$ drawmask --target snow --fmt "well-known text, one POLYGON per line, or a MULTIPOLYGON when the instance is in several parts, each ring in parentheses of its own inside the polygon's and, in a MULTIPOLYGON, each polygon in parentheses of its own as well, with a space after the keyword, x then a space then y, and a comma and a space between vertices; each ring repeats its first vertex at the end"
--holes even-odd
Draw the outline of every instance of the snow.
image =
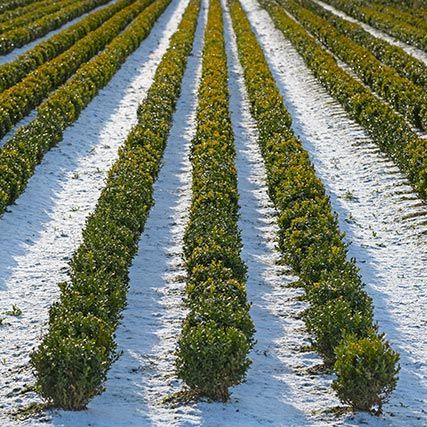
POLYGON ((374 36, 383 40, 395 46, 402 48, 407 54, 411 55, 415 58, 427 65, 427 53, 422 50, 397 39, 390 35, 369 25, 351 17, 342 11, 337 9, 330 5, 319 0, 312 0, 322 6, 323 8, 348 21, 359 25, 366 31, 374 36))
POLYGON ((68 261, 81 240, 81 233, 87 216, 94 208, 101 190, 104 186, 106 173, 117 157, 117 151, 136 121, 136 110, 151 84, 155 70, 168 45, 169 39, 176 29, 187 2, 174 0, 155 25, 150 35, 133 54, 110 82, 83 112, 78 121, 65 131, 63 141, 48 153, 30 181, 25 192, 9 210, 0 219, 0 313, 11 309, 14 303, 24 312, 19 317, 7 316, 8 325, 0 326, 0 379, 0 405, 1 411, 0 420, 7 420, 6 415, 11 409, 35 401, 32 393, 21 395, 21 389, 34 380, 28 365, 28 358, 31 351, 38 343, 48 315, 48 308, 58 297, 57 283, 67 278, 68 261))
POLYGON ((22 47, 18 48, 7 54, 0 57, 0 65, 9 62, 13 61, 23 54, 42 42, 57 34, 82 20, 90 14, 97 11, 109 6, 115 2, 112 0, 111 1, 94 9, 89 12, 82 15, 70 21, 63 25, 59 28, 48 33, 44 36, 37 39, 29 43, 22 47))
POLYGON ((365 133, 326 92, 307 68, 302 59, 254 0, 243 1, 293 120, 293 129, 309 152, 318 174, 325 186, 349 244, 349 256, 355 257, 374 302, 376 319, 395 349, 401 353, 401 371, 398 386, 381 417, 364 414, 334 416, 329 410, 340 404, 329 386, 334 376, 310 373, 308 368, 321 361, 316 354, 300 350, 309 341, 300 315, 305 305, 297 299, 302 291, 286 286, 295 279, 288 267, 279 264, 280 256, 276 248, 277 216, 267 193, 265 169, 257 143, 257 131, 250 113, 229 16, 225 13, 226 46, 228 57, 231 117, 236 143, 242 256, 248 267, 248 296, 256 329, 256 344, 250 356, 253 361, 245 382, 233 388, 230 403, 166 403, 163 399, 181 389, 182 383, 175 375, 174 356, 182 320, 187 312, 183 305, 185 270, 182 255, 183 236, 191 200, 191 166, 188 155, 195 130, 198 85, 201 73, 201 55, 208 0, 204 0, 193 49, 184 78, 183 87, 154 193, 155 204, 151 211, 130 271, 128 305, 116 336, 121 356, 109 372, 105 392, 91 401, 86 412, 49 411, 20 422, 7 417, 11 411, 39 400, 33 393, 22 393, 24 386, 34 381, 28 366, 28 356, 40 339, 51 303, 58 297, 57 283, 67 278, 69 260, 80 241, 85 219, 94 208, 107 172, 117 157, 117 151, 136 120, 136 109, 144 97, 188 0, 173 0, 148 37, 105 88, 83 112, 78 121, 65 132, 63 141, 47 153, 24 193, 0 220, 0 312, 9 311, 14 303, 24 312, 18 317, 6 315, 7 325, 0 326, 0 425, 19 425, 76 427, 157 426, 339 426, 366 425, 374 427, 427 425, 427 345, 425 308, 427 301, 427 236, 426 206, 416 195, 395 165, 384 156, 365 133))

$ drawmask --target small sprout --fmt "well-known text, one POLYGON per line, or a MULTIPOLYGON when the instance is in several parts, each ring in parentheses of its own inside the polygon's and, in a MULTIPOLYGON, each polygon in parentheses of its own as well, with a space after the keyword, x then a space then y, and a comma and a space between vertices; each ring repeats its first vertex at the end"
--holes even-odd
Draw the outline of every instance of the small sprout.
POLYGON ((22 311, 17 305, 13 304, 12 307, 12 309, 4 313, 7 315, 11 316, 15 316, 17 317, 21 315, 22 313, 22 311))
POLYGON ((343 197, 346 200, 350 201, 354 201, 355 199, 355 197, 353 193, 349 190, 347 190, 343 197))

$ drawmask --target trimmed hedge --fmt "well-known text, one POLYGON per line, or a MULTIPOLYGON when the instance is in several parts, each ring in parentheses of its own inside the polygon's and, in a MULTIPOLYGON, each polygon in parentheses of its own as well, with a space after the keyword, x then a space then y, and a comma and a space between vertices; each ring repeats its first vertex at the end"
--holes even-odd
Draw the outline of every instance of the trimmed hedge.
POLYGON ((415 27, 427 33, 427 20, 426 22, 427 14, 423 16, 421 8, 413 7, 412 10, 403 10, 402 8, 392 7, 386 4, 384 5, 377 3, 368 2, 367 5, 376 11, 389 17, 393 20, 408 25, 415 27))
POLYGON ((182 333, 179 339, 176 364, 178 375, 195 394, 224 402, 230 397, 228 388, 243 381, 250 362, 247 356, 252 346, 254 329, 249 313, 249 305, 246 298, 246 267, 240 257, 241 243, 238 227, 238 197, 234 139, 229 113, 227 61, 224 42, 223 23, 220 0, 211 0, 204 40, 202 74, 199 90, 199 102, 197 112, 197 131, 191 147, 192 177, 192 202, 189 221, 184 236, 184 252, 188 277, 186 289, 186 302, 189 312, 183 323, 182 333))
MULTIPOLYGON (((108 369, 117 357, 114 333, 125 305, 128 286, 128 270, 138 247, 138 242, 153 202, 153 184, 160 168, 162 155, 166 144, 188 56, 191 52, 200 5, 199 0, 191 0, 176 33, 171 38, 170 45, 156 72, 154 81, 138 111, 138 123, 131 131, 119 153, 119 157, 109 172, 106 185, 100 196, 95 210, 87 220, 83 235, 83 241, 71 260, 71 282, 60 284, 61 298, 50 309, 49 330, 39 347, 32 355, 31 362, 36 371, 37 388, 42 397, 55 406, 67 409, 82 409, 93 396, 101 393, 108 369)), ((146 33, 149 22, 146 17, 135 22, 134 35, 146 33)), ((155 2, 151 9, 163 10, 167 2, 155 2)))
POLYGON ((337 57, 349 65, 354 72, 364 83, 385 100, 397 111, 405 117, 414 126, 423 130, 427 130, 427 92, 407 79, 402 77, 393 69, 383 64, 367 49, 359 45, 340 33, 325 20, 317 16, 293 0, 279 0, 286 10, 292 14, 306 30, 312 34, 337 57))
POLYGON ((237 0, 229 0, 230 11, 237 41, 239 58, 243 68, 251 112, 256 122, 259 133, 258 140, 266 166, 269 193, 278 211, 279 239, 279 248, 285 260, 299 276, 299 284, 304 287, 306 299, 310 304, 304 315, 307 328, 312 335, 314 348, 323 356, 326 365, 333 368, 338 377, 333 384, 340 398, 357 410, 371 410, 373 406, 383 402, 394 388, 396 381, 398 356, 385 341, 378 342, 377 326, 373 323, 373 309, 371 299, 366 293, 354 260, 347 260, 347 249, 322 183, 316 175, 307 153, 291 129, 291 119, 263 54, 244 11, 237 0), (372 361, 358 377, 352 380, 344 373, 344 369, 357 369, 357 363, 348 356, 355 352, 352 346, 363 345, 369 352, 372 361), (360 404, 354 389, 378 375, 381 391, 376 388, 365 390, 365 397, 371 404, 369 408, 360 404))
MULTIPOLYGON (((49 4, 52 4, 55 0, 52 2, 52 0, 41 0, 43 1, 38 0, 36 4, 30 3, 21 7, 16 7, 10 10, 3 11, 5 12, 0 11, 0 23, 14 19, 22 16, 28 14, 37 9, 42 8, 49 4)), ((56 0, 57 2, 61 0, 56 0)))
POLYGON ((300 0, 302 4, 321 17, 325 19, 337 29, 342 34, 350 38, 355 42, 366 48, 379 60, 385 64, 393 68, 402 76, 410 80, 415 84, 421 86, 427 91, 427 67, 424 63, 405 52, 402 48, 392 45, 385 41, 372 35, 356 23, 352 23, 330 12, 312 0, 300 0))
POLYGON ((51 31, 60 27, 64 24, 97 7, 100 5, 107 3, 108 0, 85 0, 71 4, 67 7, 63 8, 57 12, 46 16, 36 20, 23 27, 19 27, 11 30, 4 33, 0 34, 0 55, 4 55, 12 51, 17 48, 21 47, 32 41, 45 35, 51 31))
MULTIPOLYGON (((97 94, 111 79, 127 58, 140 44, 149 33, 157 18, 169 4, 170 0, 157 0, 136 17, 128 27, 119 35, 97 56, 90 61, 82 65, 68 81, 53 93, 49 97, 38 109, 38 117, 29 124, 19 129, 13 137, 0 149, 0 214, 23 192, 29 179, 47 151, 62 139, 64 130, 70 125, 77 120, 81 112, 97 94)), ((146 0, 140 0, 141 4, 146 0)))
POLYGON ((124 8, 135 2, 137 0, 119 0, 113 4, 98 11, 90 14, 79 22, 72 26, 53 36, 47 40, 38 44, 33 48, 18 57, 16 60, 0 65, 0 93, 19 82, 28 74, 43 64, 54 58, 71 47, 78 41, 92 31, 96 30, 102 24, 124 8))
POLYGON ((24 7, 30 4, 40 2, 40 0, 8 0, 10 1, 4 0, 0 5, 0 13, 3 13, 9 10, 14 9, 21 7, 24 7))
POLYGON ((9 31, 22 27, 48 15, 52 14, 58 11, 71 5, 76 4, 83 0, 72 0, 58 1, 52 0, 54 1, 49 1, 35 5, 24 15, 9 19, 4 22, 0 22, 0 34, 9 31))
POLYGON ((91 32, 62 54, 41 66, 30 74, 19 83, 0 94, 0 137, 4 136, 17 122, 27 115, 46 98, 48 94, 67 81, 83 63, 84 64, 96 55, 122 31, 128 26, 136 16, 154 0, 138 0, 133 4, 120 11, 97 29, 91 32))
POLYGON ((400 22, 391 16, 374 9, 369 6, 363 5, 354 1, 342 0, 322 0, 325 2, 341 10, 354 18, 366 23, 391 35, 402 41, 409 43, 427 52, 427 33, 422 29, 404 22, 400 22))
POLYGON ((276 26, 293 45, 303 58, 310 69, 330 94, 341 103, 351 117, 367 130, 374 142, 395 161, 399 168, 405 173, 415 189, 423 199, 427 199, 427 140, 419 138, 402 117, 393 111, 389 106, 374 95, 362 84, 337 65, 336 61, 333 56, 324 50, 301 26, 288 16, 274 0, 260 0, 262 4, 270 14, 276 26))

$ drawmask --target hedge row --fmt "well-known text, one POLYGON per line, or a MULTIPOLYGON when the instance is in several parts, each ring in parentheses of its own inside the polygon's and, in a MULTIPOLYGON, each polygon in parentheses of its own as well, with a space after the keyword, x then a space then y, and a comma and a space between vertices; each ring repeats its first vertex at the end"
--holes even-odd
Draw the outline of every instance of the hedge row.
POLYGON ((304 59, 307 65, 331 95, 339 101, 350 115, 360 124, 364 127, 380 148, 390 156, 407 176, 417 192, 422 198, 427 199, 427 140, 419 138, 402 117, 393 111, 389 106, 374 95, 363 85, 338 66, 333 56, 324 50, 301 26, 288 16, 274 0, 260 0, 270 14, 277 27, 294 46, 304 59))
POLYGON ((74 4, 80 3, 83 0, 66 0, 61 2, 55 1, 50 1, 45 3, 41 3, 33 5, 27 13, 21 16, 10 19, 4 22, 0 22, 0 33, 3 33, 22 27, 31 23, 50 14, 52 14, 64 8, 74 4))
POLYGON ((342 0, 324 0, 324 2, 341 10, 354 18, 366 23, 395 37, 398 39, 418 47, 427 52, 427 36, 426 32, 412 25, 397 21, 392 17, 386 14, 376 11, 370 7, 358 4, 354 1, 342 0))
MULTIPOLYGON (((0 23, 11 20, 29 13, 39 8, 47 5, 53 2, 50 0, 42 0, 44 1, 39 1, 35 4, 31 3, 22 7, 16 7, 11 10, 9 10, 2 12, 0 10, 0 23)), ((60 0, 55 0, 58 1, 60 0)))
POLYGON ((16 60, 0 65, 0 93, 19 82, 28 74, 41 65, 54 58, 68 49, 85 36, 96 29, 118 12, 136 1, 137 0, 119 0, 113 4, 89 15, 74 25, 53 36, 47 40, 38 44, 33 48, 21 55, 16 60))
POLYGON ((409 121, 414 126, 423 130, 427 130, 427 92, 407 79, 402 77, 393 69, 383 64, 367 49, 359 45, 347 37, 343 35, 325 20, 319 17, 293 0, 280 0, 281 4, 314 36, 335 55, 349 66, 361 80, 364 83, 385 100, 409 121))
MULTIPOLYGON (((108 369, 117 357, 114 334, 125 305, 129 279, 128 270, 138 247, 138 242, 153 202, 153 185, 159 170, 183 76, 188 56, 191 52, 199 9, 199 0, 191 0, 176 33, 172 37, 169 48, 165 54, 156 72, 153 84, 138 111, 138 123, 132 130, 119 152, 119 157, 109 172, 106 185, 100 196, 95 210, 88 218, 83 234, 83 241, 71 260, 71 283, 60 283, 61 299, 50 308, 49 330, 37 351, 32 354, 31 363, 36 370, 37 388, 42 397, 55 406, 67 409, 82 409, 93 396, 101 393, 108 369)), ((135 28, 145 33, 151 25, 140 20, 135 28)), ((166 1, 154 3, 159 11, 164 8, 166 1)))
POLYGON ((226 402, 229 396, 228 388, 242 381, 250 362, 247 356, 251 348, 254 329, 249 313, 249 305, 246 298, 246 267, 240 257, 241 243, 238 227, 238 197, 234 139, 229 113, 227 61, 224 43, 223 24, 220 0, 211 0, 209 10, 204 42, 202 70, 197 113, 197 131, 191 147, 192 175, 192 202, 189 221, 184 236, 184 253, 188 277, 186 288, 186 302, 189 312, 184 322, 178 345, 177 360, 177 374, 195 394, 226 402))
POLYGON ((385 4, 391 6, 395 9, 400 10, 417 18, 422 18, 427 19, 427 0, 391 0, 387 1, 381 0, 376 3, 385 4))
POLYGON ((0 3, 0 13, 4 13, 4 12, 9 10, 27 6, 28 5, 36 2, 40 2, 40 0, 5 0, 0 3))
POLYGON ((62 54, 42 65, 17 84, 0 94, 0 137, 4 136, 16 123, 28 114, 45 99, 47 95, 69 79, 79 67, 101 51, 109 43, 143 10, 154 0, 138 0, 133 4, 120 11, 97 29, 87 35, 62 54))
POLYGON ((401 8, 393 7, 389 5, 376 2, 363 2, 376 11, 382 14, 387 15, 391 19, 399 21, 399 22, 407 25, 414 26, 419 29, 424 31, 426 34, 427 30, 427 26, 426 15, 422 16, 422 10, 419 8, 413 7, 412 13, 408 10, 404 10, 401 8))
POLYGON ((247 17, 237 0, 230 0, 229 5, 237 40, 239 57, 242 65, 252 114, 255 119, 259 133, 258 140, 266 166, 269 192, 278 211, 279 237, 279 247, 286 261, 300 277, 299 284, 305 288, 305 296, 310 305, 304 316, 308 331, 312 334, 315 349, 322 355, 327 366, 333 366, 337 377, 332 386, 342 401, 349 404, 356 410, 370 410, 375 406, 379 407, 396 385, 398 354, 392 350, 383 335, 379 335, 373 321, 373 309, 371 300, 364 290, 359 273, 354 261, 348 261, 346 246, 322 184, 316 175, 307 153, 291 131, 291 119, 265 59, 262 48, 258 44, 247 17))
POLYGON ((64 24, 81 15, 88 12, 98 6, 107 3, 109 0, 84 0, 64 8, 57 12, 39 19, 26 26, 17 28, 13 30, 0 34, 0 55, 4 55, 12 51, 17 48, 21 47, 34 40, 45 35, 51 31, 60 27, 64 24))
MULTIPOLYGON (((392 13, 391 9, 401 11, 407 15, 409 15, 418 19, 427 19, 427 0, 376 0, 375 3, 389 6, 391 14, 392 13)), ((364 0, 365 5, 371 3, 368 1, 364 0)), ((427 26, 426 21, 424 21, 424 26, 427 26)))
POLYGON ((360 25, 353 23, 341 18, 325 9, 313 0, 301 0, 302 4, 326 20, 331 24, 341 33, 366 48, 375 55, 375 57, 385 64, 395 69, 401 76, 411 80, 414 83, 421 86, 427 91, 427 67, 424 63, 405 52, 402 48, 392 45, 385 41, 372 35, 363 29, 360 25))
POLYGON ((23 191, 35 168, 49 149, 62 139, 64 130, 70 125, 77 120, 81 112, 97 94, 111 79, 127 58, 139 45, 144 38, 148 35, 154 22, 167 6, 171 0, 157 0, 149 6, 118 36, 97 56, 90 61, 81 66, 69 80, 52 94, 38 109, 38 117, 29 124, 18 129, 14 137, 7 141, 0 151, 0 214, 4 212, 8 204, 12 203, 23 191))

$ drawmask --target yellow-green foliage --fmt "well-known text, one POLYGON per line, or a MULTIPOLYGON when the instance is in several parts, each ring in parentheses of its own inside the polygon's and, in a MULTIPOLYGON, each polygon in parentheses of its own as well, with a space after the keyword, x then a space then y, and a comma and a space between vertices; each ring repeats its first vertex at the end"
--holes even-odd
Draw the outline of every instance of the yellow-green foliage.
POLYGON ((337 348, 337 361, 334 366, 337 377, 332 386, 342 401, 357 409, 368 411, 375 407, 376 413, 381 413, 383 404, 396 386, 397 380, 397 374, 400 368, 398 364, 399 357, 390 347, 382 334, 378 336, 356 340, 351 336, 347 337, 337 348))
POLYGON ((0 214, 4 212, 6 206, 14 201, 24 189, 36 166, 41 160, 45 152, 62 139, 63 131, 79 117, 80 113, 96 95, 110 80, 126 59, 139 45, 146 38, 157 18, 168 5, 171 0, 157 0, 136 17, 128 27, 109 44, 103 51, 90 61, 82 65, 68 81, 52 94, 38 109, 38 117, 29 124, 19 129, 13 138, 6 143, 0 151, 0 214))
POLYGON ((25 26, 47 15, 52 14, 60 10, 69 6, 77 3, 82 0, 67 0, 60 2, 57 0, 50 1, 40 2, 32 6, 31 10, 24 15, 2 21, 1 20, 0 27, 0 34, 25 26))
POLYGON ((418 27, 397 19, 389 14, 382 12, 379 8, 371 7, 371 5, 364 5, 357 1, 339 0, 325 0, 325 2, 342 10, 355 18, 360 20, 393 36, 401 40, 427 51, 427 33, 425 27, 418 27))
MULTIPOLYGON (((101 193, 95 210, 88 219, 83 234, 83 241, 71 260, 71 282, 60 284, 61 294, 59 302, 53 305, 50 312, 49 330, 38 349, 32 355, 31 362, 36 371, 37 389, 42 396, 55 406, 67 409, 82 409, 92 397, 100 393, 108 370, 115 359, 114 332, 125 304, 128 285, 128 270, 138 247, 138 241, 153 201, 153 184, 160 168, 162 155, 166 144, 188 57, 191 52, 200 5, 199 0, 191 0, 163 58, 156 72, 153 84, 138 111, 138 124, 133 128, 119 154, 119 158, 109 172, 105 189, 101 193)), ((157 15, 164 9, 168 1, 155 2, 136 22, 131 32, 136 39, 148 31, 157 15)))
POLYGON ((357 43, 368 49, 384 64, 394 68, 401 76, 411 80, 415 84, 421 86, 427 91, 427 66, 421 61, 406 52, 401 48, 391 44, 380 38, 375 37, 370 33, 364 30, 361 25, 346 20, 325 9, 313 0, 299 0, 303 5, 311 10, 334 26, 340 33, 350 38, 357 43))
POLYGON ((62 54, 41 66, 31 73, 19 83, 0 94, 0 137, 4 136, 14 124, 24 117, 34 108, 42 102, 48 94, 69 79, 81 65, 87 62, 110 42, 143 10, 150 4, 153 0, 138 0, 111 18, 97 29, 87 35, 62 54))
POLYGON ((186 229, 184 240, 185 246, 184 251, 188 275, 188 283, 186 289, 186 302, 190 312, 184 322, 179 344, 177 362, 177 373, 193 391, 215 400, 227 400, 229 395, 228 388, 242 381, 250 362, 247 357, 252 344, 253 325, 249 315, 249 306, 246 300, 246 268, 240 257, 241 243, 237 224, 238 218, 238 198, 234 140, 229 112, 227 77, 227 59, 224 45, 223 24, 220 0, 211 0, 208 16, 203 53, 202 75, 199 91, 199 103, 197 113, 197 132, 192 144, 191 157, 193 172, 192 190, 193 194, 189 223, 186 229))
POLYGON ((0 65, 0 93, 19 82, 29 73, 41 65, 68 49, 90 32, 93 31, 118 12, 136 0, 120 0, 111 5, 90 14, 79 22, 55 35, 19 56, 16 60, 0 65))
POLYGON ((280 0, 286 9, 312 34, 335 55, 349 66, 363 82, 384 99, 416 127, 427 130, 427 95, 426 91, 400 75, 393 69, 381 63, 370 51, 343 35, 324 19, 320 18, 310 11, 299 5, 297 1, 291 0, 280 0))
MULTIPOLYGON (((38 6, 31 4, 34 3, 41 1, 39 0, 5 0, 1 2, 0 7, 0 11, 1 17, 4 15, 9 13, 20 9, 24 9, 28 7, 33 8, 38 6)), ((15 16, 12 12, 12 17, 15 16)))
POLYGON ((23 26, 19 26, 1 34, 0 35, 0 55, 3 55, 36 39, 61 26, 71 20, 85 13, 102 4, 106 3, 106 0, 85 0, 81 1, 73 0, 67 7, 64 7, 55 13, 45 16, 23 26))
POLYGON ((2 2, 0 9, 0 23, 13 20, 20 17, 24 15, 29 15, 37 9, 43 8, 48 5, 50 5, 54 2, 57 3, 61 1, 59 0, 25 0, 18 4, 12 8, 8 10, 3 8, 5 3, 12 3, 10 2, 2 2))

